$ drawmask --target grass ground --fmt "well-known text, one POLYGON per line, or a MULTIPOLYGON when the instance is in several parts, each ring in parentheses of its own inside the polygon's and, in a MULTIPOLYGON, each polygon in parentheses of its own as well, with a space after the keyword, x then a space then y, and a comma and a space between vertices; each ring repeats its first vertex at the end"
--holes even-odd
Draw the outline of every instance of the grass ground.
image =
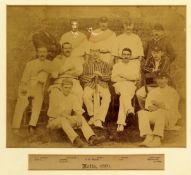
MULTIPOLYGON (((23 128, 22 127, 21 132, 25 137, 19 137, 12 134, 10 134, 8 140, 10 141, 8 147, 35 148, 35 147, 42 148, 68 148, 73 147, 69 140, 65 134, 61 129, 59 130, 52 131, 50 135, 49 136, 49 140, 47 143, 47 137, 45 142, 44 139, 46 138, 43 138, 47 130, 46 130, 44 126, 39 126, 36 131, 36 135, 29 141, 27 135, 27 128, 23 128)), ((116 133, 116 124, 114 123, 109 123, 103 128, 105 129, 101 129, 93 128, 94 132, 99 136, 104 134, 105 138, 106 138, 104 142, 96 146, 92 146, 95 148, 135 148, 139 147, 139 143, 143 140, 139 136, 139 131, 137 127, 133 125, 129 126, 126 127, 123 133, 119 134, 116 133)), ((178 131, 165 131, 164 138, 165 138, 162 142, 162 146, 160 147, 184 147, 185 145, 185 131, 186 130, 182 129, 178 131)), ((81 131, 80 130, 76 130, 76 131, 85 143, 85 140, 81 131)), ((182 125, 181 121, 178 125, 182 125)), ((88 148, 93 147, 87 145, 88 148)))

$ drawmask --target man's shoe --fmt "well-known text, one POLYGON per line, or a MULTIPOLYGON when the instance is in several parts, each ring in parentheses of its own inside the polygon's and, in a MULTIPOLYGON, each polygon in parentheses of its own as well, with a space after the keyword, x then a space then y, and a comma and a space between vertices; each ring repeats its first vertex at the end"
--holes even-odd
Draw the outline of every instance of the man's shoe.
POLYGON ((28 128, 28 132, 29 136, 36 134, 35 133, 35 131, 36 127, 34 126, 29 125, 28 128))
POLYGON ((161 140, 160 136, 154 136, 154 137, 153 141, 147 144, 146 146, 149 147, 160 147, 161 145, 161 140))
POLYGON ((117 132, 123 132, 124 130, 124 125, 120 124, 117 126, 117 132))
POLYGON ((89 141, 89 145, 93 146, 96 145, 105 141, 105 136, 96 136, 94 135, 90 137, 89 141))
POLYGON ((153 135, 146 135, 146 137, 144 141, 139 144, 139 146, 146 146, 151 142, 153 141, 154 137, 153 135))
POLYGON ((85 147, 85 143, 81 140, 79 136, 77 137, 76 138, 73 143, 73 144, 75 147, 79 147, 80 148, 85 147))
POLYGON ((131 112, 132 111, 128 111, 126 118, 126 126, 128 127, 135 124, 135 115, 133 111, 131 112))
POLYGON ((51 130, 47 129, 42 133, 40 135, 40 141, 43 143, 47 143, 51 142, 51 130))
POLYGON ((93 125, 94 123, 94 117, 91 117, 89 121, 88 122, 89 125, 93 125))
POLYGON ((101 120, 97 120, 95 121, 94 122, 94 126, 99 128, 103 128, 102 121, 101 120))
POLYGON ((21 134, 20 130, 18 129, 13 129, 12 132, 15 136, 22 138, 26 137, 24 136, 26 135, 21 134))

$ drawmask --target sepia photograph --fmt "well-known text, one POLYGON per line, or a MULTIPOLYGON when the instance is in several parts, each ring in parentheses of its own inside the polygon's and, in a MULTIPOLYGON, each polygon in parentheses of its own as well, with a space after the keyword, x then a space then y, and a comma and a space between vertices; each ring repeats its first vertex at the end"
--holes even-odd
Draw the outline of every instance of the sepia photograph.
POLYGON ((187 123, 186 108, 186 23, 186 6, 181 5, 145 6, 138 5, 134 6, 125 5, 121 6, 117 5, 81 5, 75 6, 59 5, 43 5, 37 6, 7 5, 6 10, 6 20, 7 28, 6 41, 7 46, 6 55, 7 72, 6 97, 7 114, 6 121, 6 148, 13 148, 186 148, 186 127, 187 123))

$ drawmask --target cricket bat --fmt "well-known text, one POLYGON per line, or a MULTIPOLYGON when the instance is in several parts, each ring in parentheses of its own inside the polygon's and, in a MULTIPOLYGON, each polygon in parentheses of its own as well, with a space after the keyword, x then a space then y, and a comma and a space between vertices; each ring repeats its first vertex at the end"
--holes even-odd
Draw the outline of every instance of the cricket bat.
POLYGON ((94 119, 95 119, 99 117, 98 114, 100 106, 100 98, 98 88, 98 77, 95 77, 95 84, 94 99, 94 119))

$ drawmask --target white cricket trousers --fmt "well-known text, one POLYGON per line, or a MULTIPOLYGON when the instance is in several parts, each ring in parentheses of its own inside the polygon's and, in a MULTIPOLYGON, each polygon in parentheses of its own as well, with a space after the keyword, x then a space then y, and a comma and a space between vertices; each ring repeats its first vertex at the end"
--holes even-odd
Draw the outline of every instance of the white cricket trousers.
POLYGON ((29 104, 28 97, 33 97, 32 102, 32 106, 31 117, 29 123, 29 125, 33 126, 37 126, 36 125, 38 121, 42 106, 44 93, 44 88, 43 84, 37 83, 36 85, 32 86, 31 86, 26 95, 23 95, 19 93, 15 108, 14 116, 13 117, 12 128, 19 129, 20 127, 23 116, 23 114, 26 109, 26 108, 28 105, 29 104))
POLYGON ((79 135, 75 132, 74 128, 80 128, 86 140, 88 141, 91 136, 95 135, 95 134, 84 118, 83 116, 69 116, 66 118, 67 117, 50 118, 48 122, 47 128, 52 129, 57 129, 62 128, 63 130, 66 134, 72 143, 73 143, 76 138, 79 135))
POLYGON ((134 109, 131 102, 133 97, 134 97, 136 88, 135 83, 130 81, 124 81, 122 82, 118 82, 113 85, 115 89, 116 94, 118 94, 120 95, 120 99, 119 100, 120 104, 119 108, 117 124, 126 125, 125 120, 126 120, 126 116, 128 111, 134 111, 134 109))
POLYGON ((165 124, 167 121, 167 111, 162 109, 158 109, 158 110, 151 112, 144 110, 142 110, 138 112, 138 116, 140 135, 142 137, 146 135, 154 135, 161 136, 163 139, 164 135, 165 124), (151 124, 154 124, 154 128, 152 131, 151 127, 151 124))
MULTIPOLYGON (((108 111, 109 105, 111 101, 111 97, 110 92, 108 88, 104 88, 98 85, 98 92, 101 99, 100 106, 98 112, 99 113, 94 116, 98 117, 93 119, 97 120, 100 120, 104 122, 108 111)), ((85 106, 86 106, 88 113, 89 116, 93 116, 94 114, 94 109, 93 98, 95 91, 95 89, 93 89, 87 86, 87 87, 84 88, 83 98, 85 106)))

